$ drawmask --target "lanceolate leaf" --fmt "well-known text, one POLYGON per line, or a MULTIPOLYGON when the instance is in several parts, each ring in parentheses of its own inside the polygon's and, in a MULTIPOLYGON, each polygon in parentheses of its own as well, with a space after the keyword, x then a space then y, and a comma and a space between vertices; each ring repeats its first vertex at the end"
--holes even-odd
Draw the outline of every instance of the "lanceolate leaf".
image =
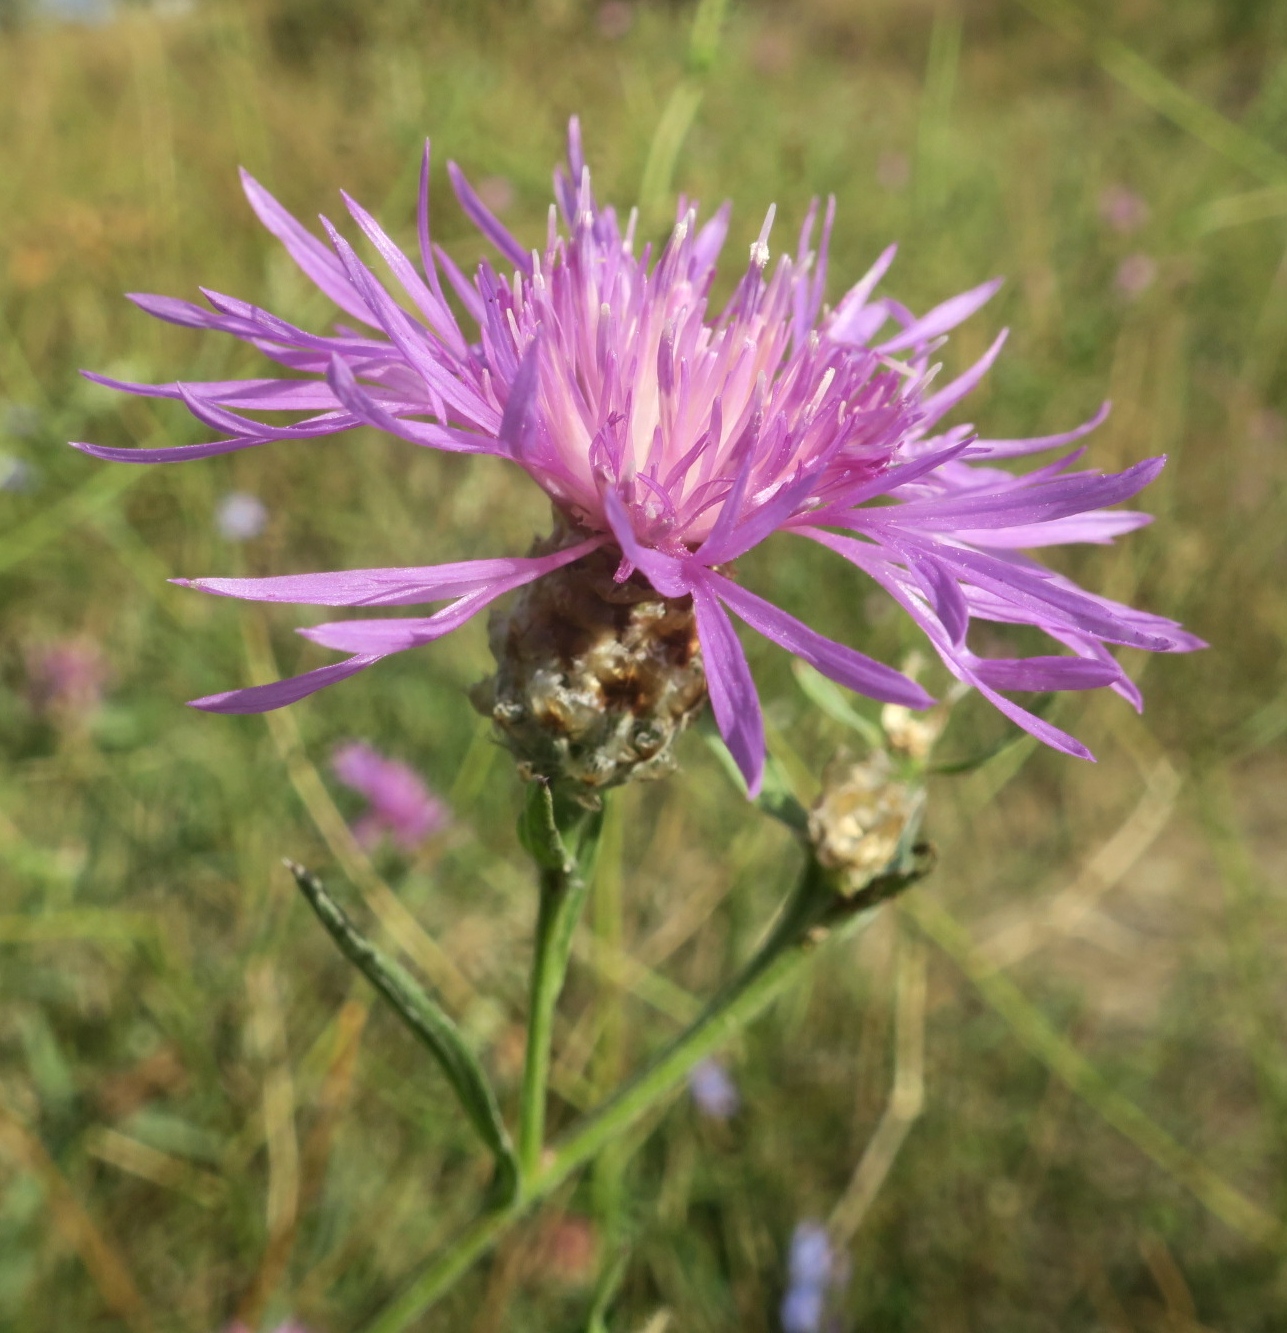
POLYGON ((504 1202, 513 1196, 518 1184, 517 1159, 492 1088, 483 1069, 454 1022, 402 967, 387 957, 358 931, 318 878, 298 864, 287 859, 285 863, 307 901, 342 952, 387 1000, 413 1034, 431 1051, 455 1091, 468 1118, 497 1161, 498 1194, 504 1202))

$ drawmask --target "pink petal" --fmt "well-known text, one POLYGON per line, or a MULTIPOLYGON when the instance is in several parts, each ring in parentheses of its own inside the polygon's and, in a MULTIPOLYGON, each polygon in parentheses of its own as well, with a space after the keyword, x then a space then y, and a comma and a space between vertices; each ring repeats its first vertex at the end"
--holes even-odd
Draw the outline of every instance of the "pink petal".
POLYGON ((890 340, 878 345, 875 350, 886 354, 915 347, 951 330, 975 313, 993 296, 1002 284, 1002 279, 997 278, 941 303, 890 340))
POLYGON ((293 703, 315 692, 358 673, 380 660, 380 655, 359 655, 342 662, 321 667, 309 672, 268 684, 217 694, 190 701, 190 706, 204 711, 228 714, 250 714, 270 711, 293 703))
POLYGON ((301 270, 333 301, 349 314, 367 324, 376 324, 371 311, 355 290, 336 257, 243 168, 241 173, 243 188, 252 208, 266 228, 280 240, 301 270))
POLYGON ((770 603, 720 575, 708 571, 704 579, 705 586, 752 628, 838 683, 874 699, 915 708, 928 708, 934 701, 921 687, 899 672, 859 652, 824 637, 770 603))
POLYGON ((479 230, 517 269, 526 274, 531 272, 531 254, 525 251, 480 199, 456 163, 448 161, 447 169, 451 184, 462 209, 479 230))
POLYGON ((750 798, 757 797, 761 788, 765 755, 763 723, 759 700, 745 655, 731 622, 714 594, 704 582, 696 582, 691 588, 702 656, 712 708, 720 731, 734 760, 746 781, 750 798))
POLYGON ((603 544, 604 537, 594 537, 549 555, 537 557, 508 557, 458 562, 424 567, 382 568, 251 578, 215 578, 174 581, 180 585, 218 595, 256 601, 329 606, 388 606, 409 605, 466 596, 501 584, 507 590, 529 582, 578 559, 603 544))

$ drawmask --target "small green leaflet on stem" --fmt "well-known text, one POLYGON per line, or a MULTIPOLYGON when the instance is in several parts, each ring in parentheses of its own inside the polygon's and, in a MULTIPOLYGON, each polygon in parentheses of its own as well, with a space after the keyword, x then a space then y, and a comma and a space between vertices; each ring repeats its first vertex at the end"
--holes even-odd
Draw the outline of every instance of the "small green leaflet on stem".
POLYGON ((410 974, 367 940, 356 928, 319 879, 299 864, 287 859, 283 862, 291 873, 306 900, 346 958, 357 967, 398 1014, 409 1029, 434 1056, 454 1090, 470 1122, 495 1158, 497 1174, 490 1199, 495 1206, 505 1206, 517 1195, 519 1181, 518 1162, 509 1134, 502 1120, 496 1097, 482 1066, 452 1019, 419 985, 410 974))

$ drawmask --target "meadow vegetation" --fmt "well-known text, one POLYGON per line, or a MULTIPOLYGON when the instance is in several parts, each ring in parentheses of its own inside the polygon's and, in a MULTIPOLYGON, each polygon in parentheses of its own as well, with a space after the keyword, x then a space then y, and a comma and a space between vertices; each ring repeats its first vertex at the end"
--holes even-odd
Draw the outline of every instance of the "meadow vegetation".
MULTIPOLYGON (((340 216, 342 186, 409 242, 421 142, 433 137, 435 233, 465 267, 479 244, 446 188, 445 160, 458 160, 522 239, 539 242, 568 114, 580 114, 599 197, 642 206, 646 234, 664 237, 676 192, 736 204, 730 254, 742 256, 774 199, 780 245, 816 194, 838 196, 831 294, 855 279, 892 238, 903 245, 887 288, 917 310, 998 273, 1007 286, 948 346, 948 371, 974 360, 1004 323, 1012 340, 969 412, 993 437, 1061 430, 1114 400, 1089 461, 1112 469, 1164 451, 1170 465, 1142 501, 1158 520, 1119 545, 1057 556, 1086 585, 1182 620, 1214 646, 1189 658, 1128 656, 1149 701, 1142 719, 1113 694, 1064 698, 1057 720, 1096 750, 1094 767, 1018 742, 967 774, 934 779, 927 825, 938 869, 852 945, 835 949, 724 1057, 742 1095, 737 1115, 715 1123, 681 1097, 509 1234, 419 1326, 426 1330, 586 1330, 600 1272, 625 1264, 606 1327, 776 1331, 792 1226, 844 1206, 850 1273, 833 1302, 837 1327, 884 1333, 1281 1329, 1287 1322, 1287 988, 1287 672, 1287 11, 1270 0, 803 0, 733 4, 710 59, 690 55, 690 4, 575 0, 211 0, 191 6, 126 6, 96 27, 0 9, 0 1322, 0 1329, 200 1332, 297 1318, 317 1333, 358 1330, 480 1206, 489 1165, 424 1054, 348 969, 300 900, 280 859, 302 861, 440 988, 512 1105, 521 1064, 524 976, 536 900, 514 829, 521 785, 464 694, 491 666, 482 622, 269 719, 194 714, 184 700, 329 660, 292 632, 310 613, 201 597, 166 578, 406 564, 524 552, 549 519, 537 488, 493 461, 437 456, 368 432, 148 470, 93 462, 64 443, 187 443, 205 437, 182 410, 115 396, 78 378, 79 367, 150 381, 260 374, 253 351, 148 320, 121 293, 228 291, 308 325, 334 315, 253 219, 236 181, 243 164, 300 216, 340 216), (413 855, 359 849, 328 756, 355 737, 411 763, 451 803, 455 823, 413 855), (41 654, 66 639, 97 646, 106 680, 101 707, 50 706, 37 687, 41 654), (256 495, 269 511, 263 535, 230 543, 215 517, 230 492, 256 495)), ((677 776, 619 793, 558 1032, 556 1127, 656 1050, 757 940, 796 865, 790 838, 746 805, 696 733, 677 776)), ((916 645, 912 628, 852 570, 783 536, 745 562, 764 594, 892 663, 916 645)), ((859 739, 811 699, 780 652, 748 641, 770 720, 770 747, 807 803, 832 752, 859 739)), ((942 754, 966 758, 1009 736, 1001 719, 968 697, 956 709, 942 754)))

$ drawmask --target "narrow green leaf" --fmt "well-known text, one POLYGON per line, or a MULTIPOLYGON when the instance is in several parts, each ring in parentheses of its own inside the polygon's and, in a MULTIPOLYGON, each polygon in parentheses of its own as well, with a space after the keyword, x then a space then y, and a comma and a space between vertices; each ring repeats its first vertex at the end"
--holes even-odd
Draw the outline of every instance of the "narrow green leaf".
POLYGON ((554 793, 549 782, 535 781, 528 785, 525 803, 517 825, 520 843, 541 869, 564 870, 570 858, 563 842, 556 817, 554 793))
MULTIPOLYGON (((754 800, 757 808, 785 825, 800 836, 808 836, 808 813, 792 792, 781 764, 769 753, 766 758, 760 795, 754 800)), ((718 734, 712 729, 706 729, 704 739, 728 777, 744 795, 747 790, 746 783, 731 754, 718 734)))
POLYGON ((682 80, 674 89, 662 113, 649 148, 639 192, 639 207, 649 226, 662 224, 667 216, 675 171, 681 149, 694 120, 703 95, 702 90, 689 80, 682 80))
POLYGON ((722 28, 728 7, 728 0, 699 0, 693 20, 688 51, 688 65, 693 73, 700 74, 708 72, 714 64, 719 52, 722 28))
POLYGON ((495 1190, 499 1204, 510 1201, 518 1187, 517 1160, 493 1090, 477 1058, 469 1048, 457 1026, 408 973, 362 935, 316 877, 300 865, 287 859, 285 863, 310 906, 340 949, 396 1011, 410 1030, 433 1054, 456 1093, 469 1120, 495 1158, 498 1172, 495 1190))
POLYGON ((796 660, 791 665, 798 685, 809 700, 831 719, 856 732, 872 749, 884 746, 884 738, 878 726, 857 712, 846 698, 841 688, 806 663, 796 660))
POLYGON ((1030 12, 1071 39, 1083 42, 1102 69, 1144 102, 1204 145, 1268 184, 1277 187, 1287 180, 1287 159, 1272 146, 1183 89, 1120 40, 1104 34, 1096 18, 1068 0, 1020 0, 1030 12))

